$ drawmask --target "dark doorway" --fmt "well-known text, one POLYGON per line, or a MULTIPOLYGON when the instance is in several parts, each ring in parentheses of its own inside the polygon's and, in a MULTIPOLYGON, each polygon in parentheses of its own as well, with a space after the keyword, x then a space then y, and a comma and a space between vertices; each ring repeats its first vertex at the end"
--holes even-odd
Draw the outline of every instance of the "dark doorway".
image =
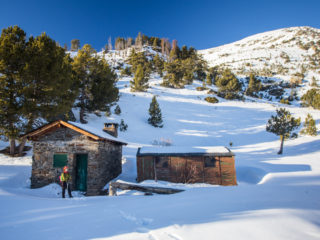
POLYGON ((76 189, 80 191, 86 191, 87 189, 87 170, 88 158, 88 154, 76 154, 76 189))

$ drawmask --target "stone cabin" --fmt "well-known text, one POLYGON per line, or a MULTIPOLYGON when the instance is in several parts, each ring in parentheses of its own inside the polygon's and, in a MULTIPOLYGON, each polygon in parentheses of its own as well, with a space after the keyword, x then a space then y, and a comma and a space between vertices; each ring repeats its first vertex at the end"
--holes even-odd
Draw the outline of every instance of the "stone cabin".
POLYGON ((22 136, 33 142, 33 154, 31 184, 31 188, 37 188, 42 187, 51 183, 57 182, 62 171, 63 166, 67 165, 72 178, 72 189, 86 192, 86 195, 100 195, 104 186, 111 180, 117 177, 122 171, 122 146, 127 144, 112 136, 101 129, 99 130, 87 125, 78 123, 57 120, 57 121, 47 124, 37 129, 22 136))
POLYGON ((138 149, 137 156, 137 181, 140 182, 149 179, 160 180, 179 183, 207 183, 215 185, 219 185, 228 186, 237 185, 235 166, 235 154, 225 147, 221 147, 209 147, 205 149, 193 147, 143 147, 138 149))

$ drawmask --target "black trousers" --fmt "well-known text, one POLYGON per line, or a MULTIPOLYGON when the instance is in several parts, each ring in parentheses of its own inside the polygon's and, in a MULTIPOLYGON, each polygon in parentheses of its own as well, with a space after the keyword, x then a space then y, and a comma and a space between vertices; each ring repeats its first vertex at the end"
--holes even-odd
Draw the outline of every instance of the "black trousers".
POLYGON ((70 198, 72 198, 71 189, 71 184, 66 182, 62 182, 62 198, 65 198, 65 192, 66 188, 68 190, 68 194, 70 198))

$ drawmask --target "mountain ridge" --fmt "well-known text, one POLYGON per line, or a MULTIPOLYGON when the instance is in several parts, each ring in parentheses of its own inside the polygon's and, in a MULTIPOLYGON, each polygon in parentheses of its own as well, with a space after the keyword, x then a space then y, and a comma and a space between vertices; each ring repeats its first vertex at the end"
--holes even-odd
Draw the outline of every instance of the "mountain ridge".
POLYGON ((207 48, 203 49, 199 49, 198 51, 203 51, 217 48, 232 44, 234 44, 242 41, 253 37, 258 37, 259 35, 263 35, 265 34, 274 32, 284 30, 293 31, 297 29, 302 30, 310 30, 319 31, 320 34, 320 29, 309 26, 293 26, 295 27, 280 28, 257 33, 250 35, 247 36, 235 41, 227 43, 214 47, 207 48))
POLYGON ((209 66, 218 66, 231 69, 238 75, 242 76, 247 75, 252 72, 259 76, 274 77, 279 77, 288 80, 293 75, 297 73, 302 73, 307 80, 313 77, 319 78, 320 74, 317 70, 320 65, 320 29, 306 26, 301 27, 296 27, 284 28, 252 35, 237 41, 217 47, 201 50, 197 50, 204 58, 208 62, 209 66))

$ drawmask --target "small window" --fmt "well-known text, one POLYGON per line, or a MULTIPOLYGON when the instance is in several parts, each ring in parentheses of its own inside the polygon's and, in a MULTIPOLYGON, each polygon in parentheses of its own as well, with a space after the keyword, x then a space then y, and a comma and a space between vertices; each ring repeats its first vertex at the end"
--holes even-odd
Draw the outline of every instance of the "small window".
POLYGON ((157 169, 158 168, 168 168, 169 166, 169 158, 167 157, 155 157, 155 161, 157 169))
POLYGON ((54 154, 53 159, 53 167, 62 167, 66 166, 68 162, 67 155, 68 154, 54 154))
POLYGON ((216 158, 214 157, 205 157, 204 162, 204 166, 207 167, 216 167, 216 158))

